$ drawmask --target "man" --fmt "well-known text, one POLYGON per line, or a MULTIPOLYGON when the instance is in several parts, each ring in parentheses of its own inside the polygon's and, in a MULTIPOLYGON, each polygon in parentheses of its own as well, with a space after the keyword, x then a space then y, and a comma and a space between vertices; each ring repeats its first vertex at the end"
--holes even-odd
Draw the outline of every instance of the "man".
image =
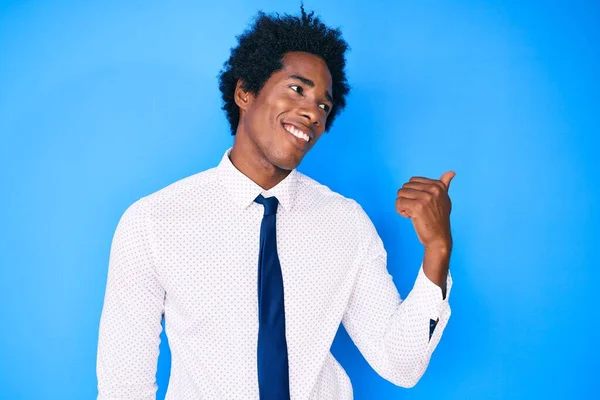
POLYGON ((354 396, 349 378, 329 350, 341 322, 366 360, 382 377, 399 386, 412 387, 421 378, 451 314, 448 299, 452 281, 448 271, 451 248, 449 184, 455 173, 448 172, 438 180, 414 176, 398 191, 396 212, 410 219, 426 251, 413 288, 402 301, 386 268, 386 252, 373 224, 360 205, 295 170, 343 108, 349 88, 344 74, 346 45, 339 30, 329 28, 302 8, 301 17, 258 15, 254 25, 241 36, 220 76, 220 88, 235 141, 217 167, 189 176, 135 202, 123 214, 113 237, 105 298, 100 325, 97 365, 99 399, 154 399, 157 386, 155 380, 162 316, 173 357, 167 399, 350 399, 354 396))

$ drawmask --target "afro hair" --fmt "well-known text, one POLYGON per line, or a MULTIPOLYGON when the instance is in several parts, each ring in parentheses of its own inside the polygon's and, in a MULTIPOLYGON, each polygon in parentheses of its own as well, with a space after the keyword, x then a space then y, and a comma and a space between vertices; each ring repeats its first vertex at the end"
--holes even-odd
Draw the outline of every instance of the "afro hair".
POLYGON ((307 14, 302 4, 300 17, 288 15, 267 15, 259 10, 252 26, 237 37, 238 41, 237 47, 232 48, 229 59, 224 63, 219 75, 219 86, 222 96, 223 104, 222 108, 225 112, 231 128, 231 134, 235 135, 239 121, 239 109, 234 100, 234 93, 238 79, 242 79, 242 89, 257 96, 272 73, 283 69, 283 57, 285 53, 294 51, 310 53, 323 58, 332 76, 333 106, 326 122, 325 131, 329 131, 336 117, 346 105, 345 99, 350 89, 344 70, 346 62, 345 53, 349 48, 348 44, 342 39, 340 30, 327 27, 318 17, 313 17, 314 11, 307 14))

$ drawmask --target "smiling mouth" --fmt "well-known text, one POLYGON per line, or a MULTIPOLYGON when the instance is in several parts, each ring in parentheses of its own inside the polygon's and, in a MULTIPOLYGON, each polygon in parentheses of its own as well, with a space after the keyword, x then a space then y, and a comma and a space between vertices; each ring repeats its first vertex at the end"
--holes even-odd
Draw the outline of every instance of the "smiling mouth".
POLYGON ((300 139, 305 141, 306 143, 310 142, 311 138, 306 134, 301 131, 294 126, 290 124, 283 123, 282 125, 284 129, 296 137, 300 139))

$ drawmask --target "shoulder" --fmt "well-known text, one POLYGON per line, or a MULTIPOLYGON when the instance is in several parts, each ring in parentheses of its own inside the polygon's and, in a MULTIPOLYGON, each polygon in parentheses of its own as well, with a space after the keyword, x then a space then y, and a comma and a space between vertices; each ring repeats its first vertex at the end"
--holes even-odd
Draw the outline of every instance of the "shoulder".
POLYGON ((163 201, 173 200, 184 196, 188 193, 200 190, 212 190, 213 186, 217 185, 217 167, 211 168, 180 179, 149 194, 143 197, 150 203, 157 203, 163 201))
POLYGON ((217 169, 214 167, 180 179, 169 184, 159 189, 140 197, 126 209, 121 218, 127 223, 134 222, 140 222, 148 217, 172 216, 178 212, 183 212, 190 207, 194 207, 204 198, 204 194, 216 192, 218 183, 216 175, 217 169))
POLYGON ((377 256, 385 252, 382 241, 374 224, 365 210, 358 201, 334 191, 327 186, 303 174, 298 174, 298 195, 297 200, 306 206, 302 210, 311 216, 314 221, 318 221, 319 226, 334 229, 336 238, 347 243, 353 243, 358 258, 363 258, 369 251, 377 256))
POLYGON ((354 199, 341 194, 333 190, 329 187, 302 173, 297 172, 298 190, 298 199, 302 202, 308 202, 313 208, 326 215, 342 215, 351 223, 363 224, 371 220, 361 205, 354 199))

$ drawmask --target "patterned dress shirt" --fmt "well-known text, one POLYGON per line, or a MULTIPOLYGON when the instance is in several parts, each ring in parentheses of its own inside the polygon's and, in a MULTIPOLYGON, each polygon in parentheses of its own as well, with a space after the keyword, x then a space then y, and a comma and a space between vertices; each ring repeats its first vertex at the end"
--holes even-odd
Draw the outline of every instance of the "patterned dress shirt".
POLYGON ((387 253, 373 223, 358 203, 335 192, 296 170, 270 190, 264 190, 238 170, 230 161, 228 148, 218 166, 184 178, 136 201, 121 216, 112 239, 105 295, 100 322, 97 355, 98 400, 128 399, 153 400, 156 396, 156 372, 163 316, 172 357, 166 400, 233 399, 258 399, 257 364, 258 311, 257 282, 260 227, 264 208, 253 200, 260 194, 277 197, 279 201, 276 223, 278 252, 283 276, 291 399, 345 400, 353 398, 352 386, 346 372, 329 351, 341 322, 368 363, 383 378, 399 386, 412 388, 424 373, 451 314, 448 301, 453 280, 448 273, 446 299, 442 297, 441 288, 428 279, 420 266, 412 291, 402 300, 386 267, 387 253))

